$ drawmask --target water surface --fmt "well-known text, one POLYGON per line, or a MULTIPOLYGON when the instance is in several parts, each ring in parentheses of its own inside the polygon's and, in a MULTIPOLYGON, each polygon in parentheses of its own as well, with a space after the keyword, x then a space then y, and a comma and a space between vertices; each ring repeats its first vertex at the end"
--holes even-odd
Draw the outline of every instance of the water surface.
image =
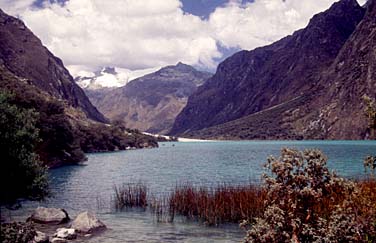
POLYGON ((155 222, 149 212, 141 212, 136 210, 125 212, 114 212, 111 200, 114 185, 119 185, 123 183, 142 181, 148 185, 149 193, 156 195, 167 193, 177 184, 187 182, 194 184, 211 186, 223 182, 237 184, 259 181, 261 176, 264 171, 262 166, 270 155, 278 156, 282 147, 289 147, 301 149, 310 148, 319 148, 329 157, 328 166, 339 174, 346 177, 358 177, 364 175, 363 160, 366 155, 376 154, 376 141, 243 141, 241 142, 199 142, 177 143, 161 143, 158 149, 135 150, 110 153, 89 154, 86 166, 68 166, 50 171, 51 190, 54 196, 47 201, 42 203, 26 202, 21 210, 10 212, 14 219, 24 219, 32 209, 39 205, 65 208, 73 218, 79 211, 90 210, 96 212, 98 216, 109 228, 103 235, 86 240, 91 242, 238 242, 242 239, 245 233, 235 225, 227 225, 219 227, 207 227, 195 222, 187 222, 179 218, 172 224, 155 222))

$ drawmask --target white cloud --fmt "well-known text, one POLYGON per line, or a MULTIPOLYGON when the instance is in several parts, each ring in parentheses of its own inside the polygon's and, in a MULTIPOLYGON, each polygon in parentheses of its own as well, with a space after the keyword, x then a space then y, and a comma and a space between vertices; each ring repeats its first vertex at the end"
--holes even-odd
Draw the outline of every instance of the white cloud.
POLYGON ((129 82, 137 78, 156 71, 160 69, 160 67, 154 67, 156 68, 142 69, 134 71, 128 69, 118 68, 114 68, 113 72, 108 72, 105 68, 100 71, 95 73, 91 72, 81 71, 74 76, 78 77, 77 83, 83 88, 91 89, 93 90, 108 87, 120 87, 125 85, 129 82))
MULTIPOLYGON (((252 3, 241 4, 241 0, 231 0, 226 6, 216 8, 207 21, 186 13, 181 10, 182 5, 179 0, 165 0, 161 1, 151 0, 69 0, 64 5, 54 4, 44 1, 44 8, 31 8, 32 0, 0 0, 0 6, 8 12, 14 15, 18 13, 30 28, 55 55, 59 56, 73 73, 81 71, 95 71, 105 66, 110 66, 131 69, 142 69, 173 64, 179 61, 208 68, 213 68, 217 65, 214 60, 221 56, 217 44, 227 47, 236 47, 244 49, 251 49, 264 45, 269 44, 306 26, 310 18, 316 13, 323 11, 329 7, 335 0, 256 0, 252 3)), ((365 0, 359 0, 360 4, 364 4, 365 0)))
POLYGON ((223 7, 217 9, 210 16, 209 22, 216 39, 225 47, 238 47, 244 49, 253 49, 257 47, 269 44, 283 37, 293 33, 294 31, 305 27, 312 16, 329 8, 333 4, 334 0, 288 0, 284 1, 280 0, 257 0, 253 3, 242 4, 237 1, 233 1, 223 7))
POLYGON ((35 0, 0 0, 0 7, 5 9, 6 10, 8 14, 15 15, 21 14, 31 6, 35 0))
POLYGON ((140 1, 136 0, 70 0, 63 5, 46 3, 42 9, 28 8, 21 12, 21 17, 32 30, 53 53, 62 58, 67 67, 80 65, 92 69, 97 69, 104 66, 112 66, 133 69, 139 69, 166 65, 176 63, 180 61, 190 64, 195 64, 213 68, 217 64, 212 60, 221 56, 217 48, 216 40, 211 37, 208 25, 198 17, 184 13, 181 9, 181 3, 177 0, 165 0, 161 1, 149 0, 140 1))

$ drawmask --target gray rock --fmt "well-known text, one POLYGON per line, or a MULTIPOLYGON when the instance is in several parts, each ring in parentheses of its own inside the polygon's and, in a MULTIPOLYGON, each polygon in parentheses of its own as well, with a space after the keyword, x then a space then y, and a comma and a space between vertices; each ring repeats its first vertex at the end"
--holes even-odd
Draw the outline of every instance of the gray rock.
POLYGON ((63 209, 52 208, 38 207, 29 218, 28 220, 38 223, 43 224, 58 224, 65 223, 69 221, 69 217, 66 211, 63 209))
POLYGON ((53 238, 51 241, 51 243, 67 243, 67 240, 60 238, 53 238))
POLYGON ((85 212, 80 213, 75 219, 70 227, 76 229, 78 232, 83 233, 92 233, 96 232, 100 230, 106 229, 106 227, 101 221, 97 219, 95 215, 89 212, 85 211, 85 212))
POLYGON ((36 236, 35 236, 33 241, 31 242, 36 243, 49 243, 50 241, 49 242, 49 238, 45 233, 38 231, 36 231, 36 236))
POLYGON ((56 234, 55 232, 54 237, 70 240, 77 238, 76 230, 71 228, 59 228, 56 230, 56 234))

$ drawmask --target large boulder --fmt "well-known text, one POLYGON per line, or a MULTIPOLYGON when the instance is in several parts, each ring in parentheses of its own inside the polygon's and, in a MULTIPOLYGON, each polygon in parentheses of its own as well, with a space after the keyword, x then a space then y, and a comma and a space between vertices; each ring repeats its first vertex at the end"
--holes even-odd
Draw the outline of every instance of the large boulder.
POLYGON ((59 228, 56 230, 56 234, 55 232, 54 237, 69 240, 76 239, 77 237, 76 230, 72 228, 59 228))
POLYGON ((67 212, 63 209, 52 208, 38 207, 29 218, 28 220, 38 223, 43 224, 60 224, 65 223, 69 221, 69 217, 67 212))
POLYGON ((70 227, 76 229, 78 232, 83 233, 92 233, 105 229, 106 227, 100 220, 96 218, 96 216, 92 213, 86 211, 81 213, 75 218, 75 219, 70 227))

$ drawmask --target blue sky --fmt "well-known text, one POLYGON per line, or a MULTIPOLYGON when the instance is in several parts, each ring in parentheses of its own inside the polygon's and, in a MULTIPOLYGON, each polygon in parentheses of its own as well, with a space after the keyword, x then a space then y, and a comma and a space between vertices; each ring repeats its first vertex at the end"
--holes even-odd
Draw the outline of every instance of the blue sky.
MULTIPOLYGON (((218 6, 222 6, 229 2, 227 1, 229 0, 181 0, 181 1, 183 5, 182 9, 186 12, 200 17, 203 18, 208 18, 211 12, 212 13, 218 6)), ((46 0, 36 0, 34 3, 35 6, 42 7, 42 3, 46 0)), ((49 0, 51 2, 65 3, 67 0, 49 0)), ((242 0, 243 3, 247 2, 251 2, 253 0, 242 0)))
MULTIPOLYGON (((42 41, 45 46, 61 59, 74 76, 82 72, 93 72, 106 66, 135 70, 139 70, 175 64, 181 61, 201 69, 214 72, 219 62, 235 52, 243 49, 248 50, 270 44, 299 29, 305 27, 312 16, 329 8, 336 0, 222 0, 86 0, 59 0, 55 1, 37 0, 0 0, 0 8, 9 13, 22 19, 26 24, 42 41)), ((362 5, 366 0, 358 0, 362 5)))
MULTIPOLYGON (((226 5, 228 2, 228 0, 181 0, 183 7, 182 9, 186 12, 187 12, 200 17, 206 19, 209 17, 210 13, 214 12, 214 10, 218 7, 226 5)), ((253 2, 253 0, 242 0, 241 3, 243 4, 251 2, 253 2)))
POLYGON ((184 11, 203 18, 208 18, 210 13, 212 13, 218 6, 222 6, 228 2, 227 0, 183 0, 181 1, 183 4, 183 8, 182 8, 184 11))

